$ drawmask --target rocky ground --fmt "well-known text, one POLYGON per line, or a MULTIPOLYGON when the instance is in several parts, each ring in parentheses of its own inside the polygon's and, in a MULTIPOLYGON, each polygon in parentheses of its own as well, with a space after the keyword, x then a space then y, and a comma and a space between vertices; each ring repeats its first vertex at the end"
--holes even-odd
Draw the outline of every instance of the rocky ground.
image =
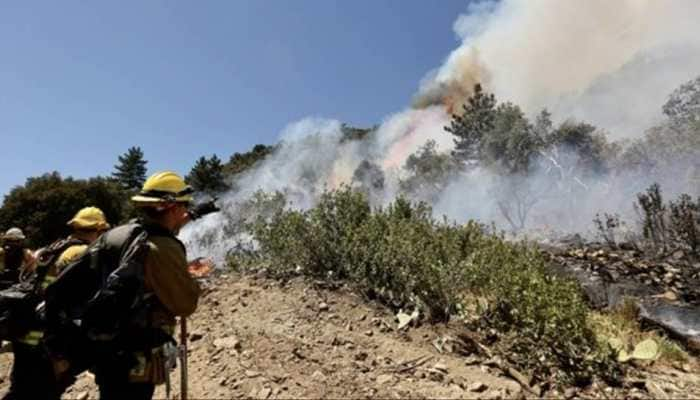
MULTIPOLYGON (((537 386, 531 387, 522 374, 504 367, 498 360, 487 356, 488 350, 468 346, 461 337, 460 324, 398 328, 394 315, 382 308, 368 303, 346 289, 329 290, 321 285, 298 280, 284 283, 257 276, 222 276, 210 281, 197 313, 190 319, 190 398, 519 398, 527 397, 642 398, 700 398, 700 384, 695 361, 679 367, 653 365, 637 369, 619 389, 596 384, 586 389, 574 388, 543 393, 537 386)), ((66 393, 65 398, 97 398, 97 392, 90 376, 86 374, 66 393)), ((7 389, 12 356, 4 352, 0 357, 0 397, 7 389)), ((173 375, 173 397, 178 396, 178 370, 173 375)), ((157 398, 165 398, 164 387, 158 387, 157 398)))
MULTIPOLYGON (((679 301, 691 305, 700 305, 700 260, 689 251, 679 250, 665 252, 643 251, 628 242, 613 246, 602 243, 584 243, 567 243, 547 247, 545 254, 558 265, 569 271, 584 271, 591 277, 609 284, 636 283, 638 287, 643 287, 651 293, 660 294, 669 301, 679 301)), ((591 299, 596 302, 602 299, 591 299)))
POLYGON ((687 349, 696 353, 700 353, 700 261, 697 255, 689 251, 679 249, 664 251, 649 249, 642 249, 632 243, 614 244, 576 242, 578 243, 562 243, 552 246, 543 246, 543 255, 548 258, 555 273, 562 273, 572 277, 578 281, 585 293, 591 306, 597 309, 614 308, 631 299, 636 302, 642 321, 662 328, 669 334, 681 342, 687 349))

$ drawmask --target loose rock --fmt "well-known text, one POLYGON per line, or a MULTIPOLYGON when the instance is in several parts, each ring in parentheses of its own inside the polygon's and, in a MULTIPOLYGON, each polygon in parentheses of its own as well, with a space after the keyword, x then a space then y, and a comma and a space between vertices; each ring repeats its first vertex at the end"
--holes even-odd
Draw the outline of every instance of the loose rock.
POLYGON ((469 385, 467 389, 468 391, 473 392, 477 392, 479 393, 484 391, 489 388, 488 387, 485 383, 481 382, 473 382, 475 383, 469 385))
POLYGON ((250 378, 254 378, 258 377, 262 375, 260 372, 252 370, 246 370, 245 373, 246 377, 250 378))
POLYGON ((200 340, 204 337, 204 334, 200 332, 191 332, 189 336, 189 340, 190 342, 194 342, 200 340))
POLYGON ((387 374, 383 374, 376 377, 376 382, 381 385, 384 385, 390 382, 394 379, 393 375, 387 374))
POLYGON ((271 389, 266 387, 260 390, 257 395, 257 398, 262 399, 267 399, 270 395, 272 392, 272 390, 271 389))
POLYGON ((661 388, 655 383, 651 381, 647 381, 645 385, 645 387, 647 391, 653 398, 658 399, 669 399, 668 395, 665 392, 662 388, 661 388))
POLYGON ((241 343, 236 337, 232 336, 221 338, 213 341, 214 346, 218 348, 229 349, 233 349, 237 351, 241 351, 241 343))
POLYGON ((577 393, 577 392, 576 388, 567 388, 564 393, 564 397, 567 399, 571 399, 575 397, 577 393))
POLYGON ((324 373, 323 375, 323 372, 319 370, 316 370, 311 376, 311 378, 317 381, 324 382, 326 381, 326 377, 324 373))
POLYGON ((448 369, 447 365, 441 362, 438 362, 432 367, 436 370, 444 373, 448 373, 448 369))

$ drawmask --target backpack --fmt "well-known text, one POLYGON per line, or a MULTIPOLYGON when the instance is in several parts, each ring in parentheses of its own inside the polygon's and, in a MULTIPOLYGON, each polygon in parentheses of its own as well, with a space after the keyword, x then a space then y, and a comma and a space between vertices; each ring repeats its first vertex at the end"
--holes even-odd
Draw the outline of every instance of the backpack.
POLYGON ((108 231, 88 247, 85 253, 66 267, 46 291, 45 312, 46 327, 45 342, 50 352, 72 363, 78 372, 91 366, 100 354, 146 349, 156 347, 172 339, 161 330, 151 329, 147 318, 155 295, 145 290, 144 262, 149 249, 147 240, 150 234, 173 236, 162 228, 143 225, 140 221, 136 220, 108 231))
POLYGON ((42 284, 48 271, 55 263, 63 252, 71 246, 85 243, 85 241, 74 238, 67 238, 55 242, 38 252, 37 265, 33 273, 27 278, 0 291, 0 340, 12 340, 23 336, 32 329, 41 327, 41 322, 37 315, 36 309, 43 299, 42 284))
POLYGON ((19 281, 21 271, 24 264, 25 251, 28 251, 24 248, 18 248, 12 251, 7 251, 9 250, 3 246, 0 250, 0 288, 4 289, 11 286, 19 281))

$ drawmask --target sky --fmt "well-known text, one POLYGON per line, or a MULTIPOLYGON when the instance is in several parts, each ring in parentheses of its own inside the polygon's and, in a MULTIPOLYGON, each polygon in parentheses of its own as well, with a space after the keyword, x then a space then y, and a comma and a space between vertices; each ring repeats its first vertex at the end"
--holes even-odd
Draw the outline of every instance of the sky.
POLYGON ((91 2, 64 0, 58 2, 4 1, 0 7, 0 169, 0 194, 7 194, 12 187, 23 184, 27 178, 52 171, 79 178, 111 174, 118 156, 134 145, 143 148, 150 173, 169 168, 185 175, 198 157, 215 154, 225 161, 235 152, 245 152, 257 143, 274 144, 285 125, 306 117, 332 118, 358 126, 370 126, 409 105, 421 79, 460 43, 451 26, 460 14, 466 11, 468 0, 441 0, 435 3, 422 0, 270 0, 150 1, 91 2))

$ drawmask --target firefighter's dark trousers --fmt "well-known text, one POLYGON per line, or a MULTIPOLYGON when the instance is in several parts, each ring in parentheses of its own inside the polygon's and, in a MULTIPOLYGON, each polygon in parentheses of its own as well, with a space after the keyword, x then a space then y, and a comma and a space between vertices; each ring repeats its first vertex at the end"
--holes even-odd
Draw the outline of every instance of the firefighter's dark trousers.
POLYGON ((134 382, 130 381, 130 372, 134 364, 130 358, 116 357, 111 357, 101 360, 92 370, 95 375, 95 380, 99 388, 100 396, 100 400, 119 400, 123 399, 140 400, 148 400, 152 399, 156 386, 152 383, 134 382))
POLYGON ((12 343, 14 358, 10 377, 11 381, 10 389, 3 398, 3 400, 25 400, 35 399, 39 400, 52 399, 60 399, 60 392, 55 377, 53 366, 43 346, 39 345, 30 345, 16 341, 12 343))

